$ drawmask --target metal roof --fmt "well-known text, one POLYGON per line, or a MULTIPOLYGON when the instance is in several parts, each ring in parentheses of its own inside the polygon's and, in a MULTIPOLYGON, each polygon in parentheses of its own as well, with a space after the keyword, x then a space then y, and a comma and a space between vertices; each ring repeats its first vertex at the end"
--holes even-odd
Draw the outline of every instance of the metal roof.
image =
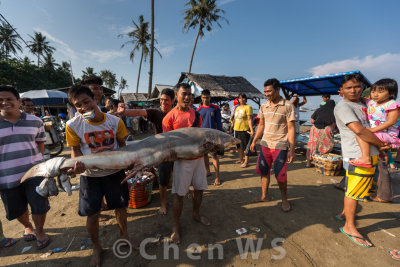
POLYGON ((280 81, 281 87, 285 95, 289 93, 287 91, 295 93, 301 96, 310 96, 328 94, 333 95, 337 95, 340 89, 341 85, 341 81, 345 75, 354 74, 359 73, 363 78, 365 87, 371 87, 371 82, 359 71, 351 71, 349 72, 338 73, 321 76, 317 76, 301 78, 280 81))

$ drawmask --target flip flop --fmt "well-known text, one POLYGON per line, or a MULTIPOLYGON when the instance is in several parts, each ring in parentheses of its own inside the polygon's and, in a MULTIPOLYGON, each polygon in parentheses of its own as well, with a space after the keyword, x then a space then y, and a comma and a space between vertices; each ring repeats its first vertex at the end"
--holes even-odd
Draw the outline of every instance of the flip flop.
POLYGON ((393 251, 391 250, 386 251, 388 252, 388 253, 392 258, 393 259, 399 261, 400 261, 400 257, 395 257, 395 255, 398 256, 400 255, 400 251, 398 251, 393 254, 395 254, 394 256, 391 252, 393 251))
POLYGON ((383 200, 376 196, 370 196, 370 200, 375 202, 384 203, 389 203, 392 201, 384 200, 383 200))
POLYGON ((348 234, 344 231, 342 227, 340 227, 339 230, 344 234, 351 240, 358 245, 364 247, 369 248, 373 246, 374 245, 364 245, 360 243, 357 242, 354 238, 360 239, 364 241, 368 241, 363 237, 360 237, 348 234))
POLYGON ((37 240, 37 243, 39 243, 37 246, 38 249, 42 249, 47 247, 51 242, 50 238, 48 238, 50 237, 46 235, 46 237, 42 240, 37 240))
POLYGON ((12 238, 5 238, 3 242, 0 242, 0 248, 5 248, 13 246, 17 241, 16 239, 12 238))
POLYGON ((349 161, 349 164, 353 165, 353 166, 366 168, 370 168, 374 167, 370 164, 364 163, 356 159, 354 160, 349 161))
POLYGON ((338 215, 336 215, 335 218, 339 221, 345 221, 346 219, 341 217, 338 215))
POLYGON ((36 240, 36 236, 33 234, 25 234, 24 232, 23 237, 24 241, 28 242, 36 240))

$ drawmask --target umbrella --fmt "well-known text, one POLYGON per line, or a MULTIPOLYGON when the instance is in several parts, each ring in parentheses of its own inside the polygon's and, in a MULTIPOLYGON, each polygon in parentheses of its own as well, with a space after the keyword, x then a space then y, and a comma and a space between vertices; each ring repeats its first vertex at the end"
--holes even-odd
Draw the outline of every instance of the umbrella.
POLYGON ((32 90, 20 94, 21 98, 25 97, 30 98, 32 99, 35 105, 51 105, 64 104, 68 103, 68 97, 66 93, 60 91, 54 90, 32 90))

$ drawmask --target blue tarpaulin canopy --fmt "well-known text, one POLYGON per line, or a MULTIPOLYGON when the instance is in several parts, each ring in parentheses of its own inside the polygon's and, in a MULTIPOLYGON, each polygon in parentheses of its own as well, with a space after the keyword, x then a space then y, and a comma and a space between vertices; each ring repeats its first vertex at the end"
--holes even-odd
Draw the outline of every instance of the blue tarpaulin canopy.
POLYGON ((296 93, 301 96, 313 96, 327 94, 333 95, 337 95, 341 85, 341 80, 345 75, 359 73, 363 78, 365 87, 370 87, 371 85, 370 81, 359 71, 352 71, 350 72, 346 72, 326 75, 322 76, 318 76, 302 78, 287 80, 280 81, 281 86, 282 90, 286 97, 292 94, 288 92, 296 93))
POLYGON ((31 98, 35 105, 39 106, 44 105, 48 106, 52 105, 56 105, 67 104, 68 102, 68 97, 66 93, 60 91, 54 90, 32 90, 20 94, 20 98, 25 97, 31 98))

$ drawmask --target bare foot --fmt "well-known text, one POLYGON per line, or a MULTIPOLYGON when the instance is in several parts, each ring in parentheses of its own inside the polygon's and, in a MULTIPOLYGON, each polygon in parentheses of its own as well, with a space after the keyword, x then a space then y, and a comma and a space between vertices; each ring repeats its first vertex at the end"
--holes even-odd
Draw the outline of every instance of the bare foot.
POLYGON ((270 200, 270 198, 268 197, 262 198, 264 197, 260 197, 260 198, 253 199, 252 203, 253 201, 253 203, 264 202, 269 202, 270 200))
POLYGON ((352 235, 353 240, 360 244, 371 247, 372 245, 368 240, 364 239, 362 235, 356 229, 352 231, 350 231, 345 225, 343 228, 343 231, 349 235, 352 235))
POLYGON ((292 210, 292 208, 288 200, 282 200, 282 209, 284 212, 288 212, 292 210))
POLYGON ((101 247, 99 246, 93 248, 93 252, 92 257, 89 264, 89 267, 94 267, 101 266, 101 255, 103 251, 101 247))
POLYGON ((163 206, 161 206, 157 212, 159 215, 166 215, 167 213, 167 208, 163 206))
POLYGON ((237 161, 233 163, 237 164, 242 164, 243 162, 244 161, 237 160, 237 161))
POLYGON ((173 228, 173 232, 170 237, 171 241, 177 244, 180 244, 181 242, 179 231, 179 227, 174 226, 173 228))
POLYGON ((198 216, 193 215, 193 219, 198 222, 202 223, 202 224, 207 226, 211 225, 211 224, 208 218, 207 218, 203 216, 197 215, 198 216))
POLYGON ((217 186, 221 185, 221 181, 220 181, 219 177, 216 177, 215 181, 214 181, 213 185, 217 186))
POLYGON ((371 162, 369 158, 366 159, 360 158, 352 160, 351 161, 350 159, 349 164, 360 167, 372 167, 371 162))

